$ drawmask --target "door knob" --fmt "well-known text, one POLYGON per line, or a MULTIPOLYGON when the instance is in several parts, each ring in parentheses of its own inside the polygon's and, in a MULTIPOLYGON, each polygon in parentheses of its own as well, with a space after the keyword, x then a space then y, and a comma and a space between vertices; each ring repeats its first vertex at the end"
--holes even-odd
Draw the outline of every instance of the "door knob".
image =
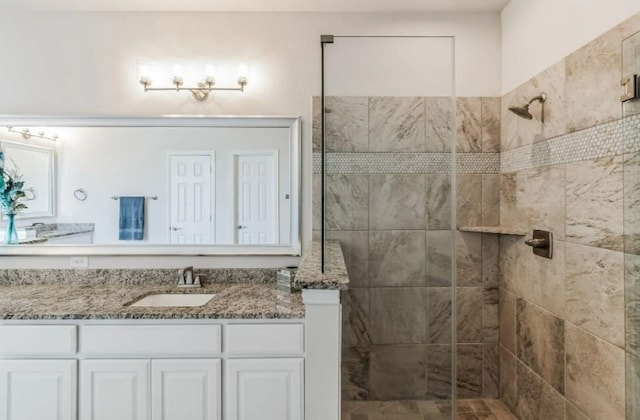
POLYGON ((247 227, 248 226, 238 225, 237 228, 237 229, 241 230, 239 229, 246 229, 247 227))
POLYGON ((181 228, 175 227, 170 227, 169 229, 172 231, 176 231, 181 230, 181 228))

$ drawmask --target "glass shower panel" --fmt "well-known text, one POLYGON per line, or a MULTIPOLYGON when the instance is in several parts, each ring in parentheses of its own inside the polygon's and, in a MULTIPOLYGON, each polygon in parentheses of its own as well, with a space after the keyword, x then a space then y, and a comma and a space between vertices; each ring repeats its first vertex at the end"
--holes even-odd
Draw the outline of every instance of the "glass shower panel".
MULTIPOLYGON (((623 191, 624 209, 625 291, 626 365, 626 416, 628 420, 640 418, 640 402, 637 397, 640 393, 640 99, 623 102, 623 109, 622 130, 624 142, 624 187, 623 191)), ((624 40, 622 44, 623 76, 640 74, 640 32, 624 40)))
MULTIPOLYGON (((343 293, 343 406, 354 400, 418 400, 427 414, 440 410, 447 418, 454 408, 456 367, 455 359, 456 321, 452 308, 456 308, 455 247, 456 124, 454 74, 454 40, 450 37, 336 37, 333 43, 325 45, 324 150, 324 221, 316 219, 315 229, 324 231, 326 239, 340 241, 344 249, 351 282, 349 290, 343 293)), ((322 186, 321 147, 322 98, 315 98, 314 197, 320 197, 322 186)))

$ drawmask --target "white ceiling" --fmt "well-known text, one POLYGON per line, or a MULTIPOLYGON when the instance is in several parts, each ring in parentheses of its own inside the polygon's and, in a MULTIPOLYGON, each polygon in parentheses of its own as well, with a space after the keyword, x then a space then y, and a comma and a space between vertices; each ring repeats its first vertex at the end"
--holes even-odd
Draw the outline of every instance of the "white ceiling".
POLYGON ((33 10, 78 11, 214 11, 267 12, 271 11, 282 12, 366 12, 382 13, 405 12, 489 12, 496 13, 502 10, 509 0, 2 0, 2 7, 33 10))

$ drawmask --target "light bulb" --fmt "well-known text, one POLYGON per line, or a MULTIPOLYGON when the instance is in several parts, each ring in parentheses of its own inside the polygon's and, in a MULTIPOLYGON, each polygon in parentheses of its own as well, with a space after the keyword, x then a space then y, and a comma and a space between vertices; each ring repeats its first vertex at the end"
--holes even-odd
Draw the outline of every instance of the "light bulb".
POLYGON ((241 83, 246 83, 247 81, 249 70, 248 66, 245 64, 240 64, 238 67, 238 82, 241 83))

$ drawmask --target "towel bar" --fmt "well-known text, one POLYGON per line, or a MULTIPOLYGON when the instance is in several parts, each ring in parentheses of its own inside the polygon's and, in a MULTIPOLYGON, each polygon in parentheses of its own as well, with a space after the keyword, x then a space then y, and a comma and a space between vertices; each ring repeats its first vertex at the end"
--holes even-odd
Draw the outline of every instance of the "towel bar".
MULTIPOLYGON (((145 198, 147 199, 154 200, 158 200, 158 196, 146 196, 145 198)), ((112 196, 111 199, 114 200, 119 200, 120 196, 112 196)))

